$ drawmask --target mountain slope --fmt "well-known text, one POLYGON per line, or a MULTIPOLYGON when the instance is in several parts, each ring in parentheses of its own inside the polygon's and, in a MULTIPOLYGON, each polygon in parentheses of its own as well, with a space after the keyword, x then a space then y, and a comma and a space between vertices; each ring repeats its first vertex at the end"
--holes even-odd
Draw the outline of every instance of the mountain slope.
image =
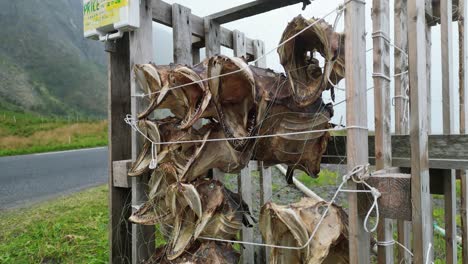
POLYGON ((102 44, 95 41, 87 40, 82 37, 82 12, 81 1, 75 0, 29 0, 27 1, 0 1, 0 39, 0 108, 5 108, 13 110, 25 110, 39 113, 64 115, 74 113, 96 116, 104 116, 106 112, 106 59, 102 44))

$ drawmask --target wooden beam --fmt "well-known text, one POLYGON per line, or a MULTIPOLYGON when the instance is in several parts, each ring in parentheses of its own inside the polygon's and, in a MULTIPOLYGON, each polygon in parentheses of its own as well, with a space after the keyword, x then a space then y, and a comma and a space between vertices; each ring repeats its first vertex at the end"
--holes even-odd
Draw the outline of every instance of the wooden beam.
MULTIPOLYGON (((468 169, 468 135, 431 135, 429 138, 429 167, 443 169, 468 169)), ((410 158, 410 137, 406 135, 394 135, 391 140, 392 146, 392 167, 411 167, 410 158)), ((347 141, 345 136, 334 136, 329 143, 322 159, 322 163, 328 164, 341 163, 346 161, 346 143, 347 141)), ((371 164, 375 164, 375 136, 368 136, 369 160, 371 164)))
MULTIPOLYGON (((372 19, 373 56, 374 102, 375 124, 375 141, 376 163, 376 170, 381 170, 390 167, 392 162, 391 147, 391 109, 390 105, 391 101, 390 94, 390 47, 388 42, 390 31, 389 4, 389 0, 373 0, 371 13, 372 19)), ((385 218, 385 216, 381 215, 377 231, 377 237, 378 241, 391 241, 393 238, 393 220, 385 218)), ((381 246, 378 249, 378 263, 394 263, 393 247, 381 246)))
MULTIPOLYGON (((468 7, 466 4, 466 0, 459 0, 458 18, 459 40, 459 101, 460 107, 459 111, 460 125, 460 134, 466 134, 467 132, 466 127, 468 115, 465 113, 468 111, 467 106, 468 99, 467 96, 466 87, 468 87, 468 79, 467 75, 468 65, 468 42, 466 38, 468 34, 468 20, 464 20, 468 15, 468 7)), ((466 170, 460 170, 461 200, 460 210, 461 220, 462 242, 462 263, 468 263, 468 179, 466 170)))
POLYGON ((128 177, 128 172, 132 164, 132 159, 126 160, 112 161, 113 179, 113 186, 117 187, 126 188, 130 188, 131 186, 131 179, 132 178, 128 177))
POLYGON ((130 94, 130 83, 129 46, 128 33, 124 37, 115 41, 114 52, 109 53, 108 74, 108 117, 109 161, 108 165, 109 171, 109 244, 110 248, 109 263, 128 263, 131 256, 131 250, 132 246, 130 232, 131 234, 131 225, 127 220, 131 213, 131 190, 128 188, 121 188, 113 185, 114 179, 113 167, 112 165, 114 161, 129 159, 131 158, 131 131, 122 119, 131 111, 130 94))
POLYGON ((192 54, 192 36, 191 25, 192 23, 190 19, 191 14, 191 10, 188 8, 178 4, 173 4, 172 9, 173 31, 173 35, 174 63, 179 64, 183 64, 191 66, 193 61, 192 54))
POLYGON ((432 251, 429 247, 433 237, 432 226, 432 217, 431 198, 429 188, 428 143, 427 110, 426 60, 425 7, 425 0, 408 0, 408 32, 412 33, 408 35, 409 53, 409 77, 411 90, 410 94, 410 127, 411 149, 411 184, 413 208, 412 212, 413 238, 413 263, 430 263, 433 258, 432 251))
POLYGON ((295 4, 305 2, 302 0, 257 0, 251 2, 215 13, 208 16, 209 18, 217 21, 218 23, 223 24, 249 17, 260 14, 277 9, 295 4))
MULTIPOLYGON (((153 61, 152 18, 151 0, 140 0, 140 27, 134 31, 129 33, 130 51, 130 56, 129 60, 130 70, 131 90, 132 94, 136 94, 138 89, 133 69, 134 65, 140 63, 146 63, 153 61)), ((155 246, 154 239, 155 230, 154 226, 148 226, 132 224, 132 263, 136 264, 146 261, 153 254, 155 246)), ((149 178, 149 174, 132 178, 132 210, 136 210, 139 206, 147 200, 147 185, 149 178)), ((143 139, 136 131, 132 131, 132 160, 136 159, 141 149, 143 139)), ((135 118, 143 109, 141 109, 143 103, 141 97, 132 97, 132 114, 135 118)))
MULTIPOLYGON (((453 106, 452 102, 453 80, 452 76, 453 72, 452 29, 452 0, 440 0, 440 13, 441 17, 440 21, 441 25, 441 53, 442 75, 442 91, 443 133, 446 134, 454 134, 453 106)), ((456 218, 455 176, 455 170, 445 170, 443 179, 444 193, 444 209, 445 227, 446 263, 450 264, 457 263, 456 218)))
MULTIPOLYGON (((252 181, 250 165, 248 164, 245 168, 241 170, 240 177, 238 177, 238 183, 239 193, 244 201, 249 207, 251 214, 253 210, 252 206, 253 204, 252 193, 253 192, 252 185, 252 181)), ((255 249, 253 245, 243 245, 241 253, 241 263, 245 264, 254 263, 255 255, 255 249)), ((254 241, 254 228, 242 226, 241 238, 243 241, 247 241, 251 242, 254 241)))
MULTIPOLYGON (((155 22, 171 27, 173 26, 172 15, 172 5, 165 2, 161 0, 151 0, 152 8, 152 17, 155 22)), ((203 44, 205 40, 204 19, 191 13, 190 17, 192 34, 202 40, 198 43, 196 47, 200 48, 204 46, 203 44)), ((223 27, 220 27, 220 32, 219 39, 221 46, 233 49, 233 40, 232 31, 223 27)), ((253 46, 252 39, 246 38, 247 55, 253 55, 253 46)))
MULTIPOLYGON (((346 54, 345 62, 347 84, 346 95, 347 102, 346 107, 346 124, 349 126, 367 127, 367 102, 366 79, 366 73, 365 10, 365 4, 360 1, 352 1, 347 4, 345 11, 345 26, 346 41, 345 46, 346 54)), ((370 262, 370 237, 363 227, 364 217, 358 214, 358 197, 356 193, 349 193, 348 197, 349 205, 349 251, 351 264, 365 264, 370 262)), ((349 129, 347 132, 347 155, 348 157, 347 168, 350 172, 355 166, 368 164, 368 140, 367 135, 368 131, 364 129, 349 129)), ((357 187, 353 181, 348 181, 348 189, 356 189, 357 187)))

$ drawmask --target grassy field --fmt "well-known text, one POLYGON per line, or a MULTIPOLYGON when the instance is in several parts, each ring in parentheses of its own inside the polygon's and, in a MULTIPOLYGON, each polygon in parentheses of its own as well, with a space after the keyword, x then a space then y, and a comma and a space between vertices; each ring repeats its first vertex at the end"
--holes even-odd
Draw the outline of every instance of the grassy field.
POLYGON ((43 117, 31 114, 4 111, 0 111, 0 156, 24 154, 72 149, 101 146, 107 145, 107 122, 94 120, 74 120, 66 118, 59 118, 43 117))
POLYGON ((0 217, 0 263, 108 263, 108 230, 107 187, 101 186, 63 198, 58 199, 23 209, 1 212, 0 217))

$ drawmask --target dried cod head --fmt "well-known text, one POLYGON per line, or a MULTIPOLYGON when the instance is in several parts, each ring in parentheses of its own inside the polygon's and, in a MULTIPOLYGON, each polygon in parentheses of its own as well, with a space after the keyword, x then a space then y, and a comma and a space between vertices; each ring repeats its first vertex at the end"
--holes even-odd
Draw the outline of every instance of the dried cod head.
MULTIPOLYGON (((318 20, 314 18, 308 20, 299 15, 290 22, 284 31, 280 43, 290 38, 300 31, 308 27, 310 27, 299 35, 278 48, 278 52, 281 63, 286 71, 295 100, 300 106, 305 106, 313 103, 319 98, 324 90, 333 88, 329 81, 336 84, 344 77, 344 34, 335 32, 331 26, 323 20, 318 20), (323 71, 318 59, 313 57, 315 52, 319 53, 325 60, 323 71)), ((332 89, 332 98, 334 98, 334 94, 332 89)))
POLYGON ((168 260, 166 253, 166 247, 158 248, 151 258, 144 264, 230 264, 239 262, 240 255, 231 245, 227 243, 209 242, 202 242, 204 243, 197 242, 176 259, 172 260, 168 260))
POLYGON ((193 245, 199 236, 227 239, 235 239, 237 234, 242 227, 242 223, 247 221, 246 215, 249 210, 246 204, 241 200, 240 196, 229 191, 219 181, 207 179, 200 179, 192 184, 177 183, 169 187, 166 197, 166 202, 174 218, 172 234, 167 246, 166 256, 168 260, 173 260, 180 257, 183 253, 193 245))
MULTIPOLYGON (((323 211, 329 203, 311 198, 304 198, 297 203, 284 206, 272 203, 268 203, 263 206, 260 215, 260 230, 265 241, 269 244, 297 247, 305 245, 320 220, 323 211)), ((332 204, 327 214, 320 225, 314 237, 307 247, 301 250, 285 249, 272 248, 269 263, 274 264, 290 263, 294 264, 298 263, 317 264, 323 263, 332 264, 349 263, 347 220, 347 216, 340 206, 332 204)))

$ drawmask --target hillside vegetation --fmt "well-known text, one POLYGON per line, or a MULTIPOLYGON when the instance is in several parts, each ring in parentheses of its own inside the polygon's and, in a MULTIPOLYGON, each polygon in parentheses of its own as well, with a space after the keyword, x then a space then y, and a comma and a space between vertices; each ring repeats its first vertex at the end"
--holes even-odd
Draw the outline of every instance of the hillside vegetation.
POLYGON ((0 108, 15 111, 22 110, 44 114, 65 115, 83 114, 88 116, 103 117, 106 113, 106 65, 105 54, 102 43, 84 39, 82 31, 82 12, 81 1, 71 0, 31 0, 27 1, 0 1, 0 34, 2 39, 0 43, 0 108))

